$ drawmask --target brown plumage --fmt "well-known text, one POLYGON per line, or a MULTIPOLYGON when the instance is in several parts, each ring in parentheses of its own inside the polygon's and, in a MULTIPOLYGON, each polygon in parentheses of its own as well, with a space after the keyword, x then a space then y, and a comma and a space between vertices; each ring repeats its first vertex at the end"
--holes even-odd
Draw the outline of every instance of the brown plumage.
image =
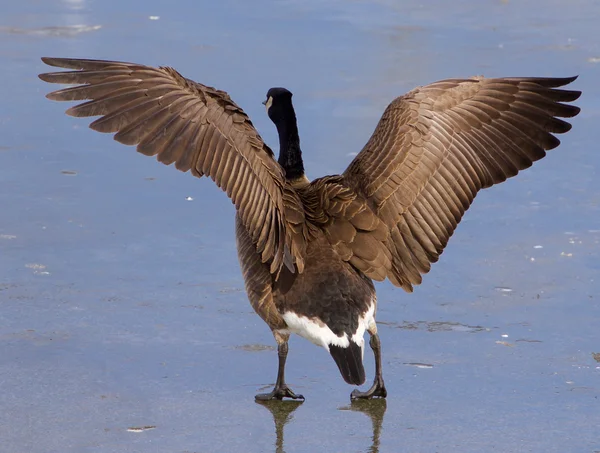
POLYGON ((279 345, 280 366, 275 390, 258 398, 298 397, 285 385, 284 370, 289 334, 294 331, 329 350, 347 382, 360 384, 365 380, 361 354, 364 330, 369 331, 377 365, 375 383, 368 392, 353 392, 354 397, 386 396, 381 373, 380 347, 374 319, 375 293, 371 280, 388 280, 410 292, 437 259, 479 190, 508 179, 529 166, 560 142, 553 134, 568 132, 571 124, 559 119, 576 116, 580 108, 565 103, 578 99, 580 92, 558 89, 576 78, 478 78, 445 80, 416 89, 394 100, 386 109, 371 138, 342 175, 328 176, 309 182, 304 173, 291 92, 280 88, 270 89, 266 103, 268 114, 276 125, 280 136, 279 163, 244 113, 225 92, 188 80, 169 67, 154 68, 130 63, 90 60, 43 58, 46 64, 75 71, 40 74, 43 81, 78 85, 48 94, 49 99, 63 101, 90 100, 66 111, 76 117, 101 116, 89 126, 96 131, 114 133, 116 141, 136 146, 138 151, 197 176, 210 176, 235 204, 238 253, 248 295, 253 308, 271 328, 279 345))

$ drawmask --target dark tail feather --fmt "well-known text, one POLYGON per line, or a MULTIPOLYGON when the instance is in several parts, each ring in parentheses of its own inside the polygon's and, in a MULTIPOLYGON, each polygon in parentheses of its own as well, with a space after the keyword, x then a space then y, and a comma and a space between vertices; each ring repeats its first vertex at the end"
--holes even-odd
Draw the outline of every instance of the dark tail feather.
POLYGON ((334 345, 329 345, 330 353, 337 365, 343 378, 348 384, 355 385, 362 385, 365 381, 365 373, 362 358, 362 351, 360 346, 350 339, 348 347, 342 347, 334 345))

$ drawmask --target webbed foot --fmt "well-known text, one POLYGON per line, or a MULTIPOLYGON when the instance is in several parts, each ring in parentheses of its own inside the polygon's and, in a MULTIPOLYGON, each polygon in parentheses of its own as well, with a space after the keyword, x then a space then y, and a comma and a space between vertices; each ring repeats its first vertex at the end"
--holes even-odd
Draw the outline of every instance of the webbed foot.
POLYGON ((286 384, 275 386, 275 388, 269 393, 258 394, 254 397, 256 401, 260 401, 281 400, 285 398, 290 398, 296 400, 300 400, 304 401, 305 399, 303 395, 295 394, 286 384))
POLYGON ((386 398, 387 392, 382 378, 376 378, 371 388, 364 392, 357 389, 353 390, 351 394, 351 400, 360 399, 369 399, 377 397, 382 398, 386 398))

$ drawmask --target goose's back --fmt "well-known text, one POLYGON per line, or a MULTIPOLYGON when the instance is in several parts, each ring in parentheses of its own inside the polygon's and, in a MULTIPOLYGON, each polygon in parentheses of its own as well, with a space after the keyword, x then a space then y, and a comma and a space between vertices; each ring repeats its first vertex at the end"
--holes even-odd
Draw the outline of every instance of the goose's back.
POLYGON ((236 214, 236 236, 238 255, 248 297, 253 308, 273 330, 287 329, 283 314, 290 312, 298 316, 324 323, 337 335, 356 332, 360 317, 364 315, 375 302, 375 291, 372 281, 342 259, 333 249, 323 233, 314 238, 307 243, 304 271, 293 276, 292 284, 284 289, 276 283, 269 269, 269 265, 262 262, 250 237, 240 218, 236 214))

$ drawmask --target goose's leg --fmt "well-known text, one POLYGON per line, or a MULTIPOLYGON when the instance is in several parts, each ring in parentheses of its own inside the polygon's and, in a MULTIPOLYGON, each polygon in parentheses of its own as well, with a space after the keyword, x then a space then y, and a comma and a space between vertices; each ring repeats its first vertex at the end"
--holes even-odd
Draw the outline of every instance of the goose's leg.
POLYGON ((385 398, 387 394, 382 375, 381 350, 381 343, 377 331, 377 327, 373 321, 373 325, 368 329, 370 336, 369 344, 374 353, 375 361, 375 376, 373 384, 371 388, 365 392, 355 389, 351 394, 351 399, 369 399, 375 397, 385 398))
POLYGON ((282 334, 276 331, 275 330, 274 335, 278 345, 278 355, 279 361, 277 379, 274 389, 270 393, 258 394, 254 397, 258 401, 266 401, 275 399, 280 400, 284 398, 300 399, 304 400, 304 396, 295 394, 285 383, 285 366, 288 350, 288 346, 289 334, 282 334))

